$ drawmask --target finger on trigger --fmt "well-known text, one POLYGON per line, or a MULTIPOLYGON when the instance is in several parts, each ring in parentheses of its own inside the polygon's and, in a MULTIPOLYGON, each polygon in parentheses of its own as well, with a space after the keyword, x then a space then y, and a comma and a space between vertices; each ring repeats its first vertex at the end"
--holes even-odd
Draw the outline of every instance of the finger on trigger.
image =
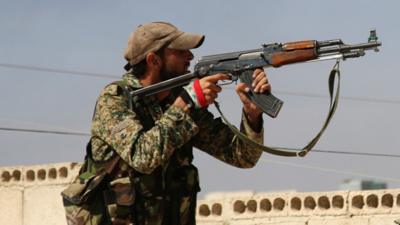
POLYGON ((220 80, 230 80, 230 78, 227 74, 219 73, 218 74, 212 75, 205 78, 208 81, 215 83, 220 80))
POLYGON ((214 84, 212 85, 208 88, 215 92, 221 92, 222 90, 222 88, 218 85, 214 84))

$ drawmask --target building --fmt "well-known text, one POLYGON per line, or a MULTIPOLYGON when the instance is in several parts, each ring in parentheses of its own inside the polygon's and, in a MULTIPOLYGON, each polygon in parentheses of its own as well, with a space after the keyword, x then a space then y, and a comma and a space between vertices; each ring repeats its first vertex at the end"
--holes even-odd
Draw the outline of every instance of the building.
MULTIPOLYGON (((229 192, 207 194, 204 199, 199 199, 196 211, 197 225, 351 225, 395 225, 394 221, 400 219, 400 189, 386 189, 382 190, 366 190, 322 192, 298 192, 294 191, 276 192, 229 192)), ((65 215, 60 193, 74 178, 79 171, 80 165, 76 163, 60 163, 54 164, 31 166, 0 167, 0 225, 66 225, 65 215)))
POLYGON ((347 179, 349 180, 345 180, 340 184, 339 189, 342 190, 370 190, 385 189, 387 188, 387 184, 384 182, 377 181, 373 180, 367 180, 351 179, 347 179))

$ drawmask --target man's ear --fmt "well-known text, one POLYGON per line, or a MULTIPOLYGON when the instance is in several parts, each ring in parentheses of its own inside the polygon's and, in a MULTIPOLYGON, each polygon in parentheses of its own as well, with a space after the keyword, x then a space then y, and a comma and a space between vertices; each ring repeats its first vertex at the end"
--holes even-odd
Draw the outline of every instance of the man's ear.
POLYGON ((150 65, 155 67, 160 66, 161 66, 161 59, 158 55, 153 52, 151 52, 147 54, 146 59, 147 65, 150 65))

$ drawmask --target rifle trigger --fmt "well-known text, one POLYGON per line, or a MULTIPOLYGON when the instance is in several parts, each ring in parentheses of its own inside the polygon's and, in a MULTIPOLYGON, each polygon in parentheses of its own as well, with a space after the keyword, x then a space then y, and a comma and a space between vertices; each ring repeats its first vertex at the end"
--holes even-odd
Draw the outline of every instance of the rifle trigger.
POLYGON ((232 83, 235 82, 235 84, 236 84, 239 78, 239 76, 235 76, 231 74, 230 75, 232 83))

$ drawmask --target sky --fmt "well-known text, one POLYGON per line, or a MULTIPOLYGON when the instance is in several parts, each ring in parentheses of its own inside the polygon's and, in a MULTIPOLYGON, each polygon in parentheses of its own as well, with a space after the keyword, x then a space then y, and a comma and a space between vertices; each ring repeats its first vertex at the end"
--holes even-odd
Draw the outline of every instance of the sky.
MULTIPOLYGON (((379 39, 383 44, 379 53, 369 51, 365 57, 347 60, 341 63, 341 96, 336 113, 325 133, 315 148, 320 150, 399 155, 400 137, 400 98, 398 69, 400 30, 399 1, 346 0, 326 1, 309 0, 299 1, 213 0, 191 1, 184 0, 156 1, 52 1, 48 0, 26 1, 10 1, 0 0, 0 127, 7 128, 55 130, 88 133, 95 101, 102 88, 122 75, 124 63, 123 52, 129 35, 138 25, 153 21, 169 21, 184 31, 207 35, 201 48, 193 50, 195 57, 193 64, 202 56, 258 48, 263 44, 305 40, 324 40, 341 38, 346 43, 353 44, 367 41, 370 29, 376 29, 379 39), (61 73, 9 68, 8 64, 105 74, 116 77, 102 78, 61 73)), ((364 179, 386 182, 390 188, 400 188, 400 180, 397 170, 400 158, 312 152, 304 158, 285 158, 264 153, 258 164, 253 169, 238 169, 219 161, 200 151, 195 150, 195 165, 199 168, 202 194, 219 191, 284 191, 288 190, 307 191, 336 191, 344 179, 364 179)), ((266 68, 273 93, 285 102, 278 118, 274 119, 264 116, 265 143, 270 146, 301 148, 318 132, 325 118, 329 106, 328 87, 328 74, 335 61, 299 64, 276 68, 266 68)), ((0 167, 68 162, 82 162, 88 137, 82 136, 20 132, 0 130, 0 167)), ((222 109, 234 124, 238 124, 241 111, 240 101, 232 86, 225 88, 219 98, 222 109)))

